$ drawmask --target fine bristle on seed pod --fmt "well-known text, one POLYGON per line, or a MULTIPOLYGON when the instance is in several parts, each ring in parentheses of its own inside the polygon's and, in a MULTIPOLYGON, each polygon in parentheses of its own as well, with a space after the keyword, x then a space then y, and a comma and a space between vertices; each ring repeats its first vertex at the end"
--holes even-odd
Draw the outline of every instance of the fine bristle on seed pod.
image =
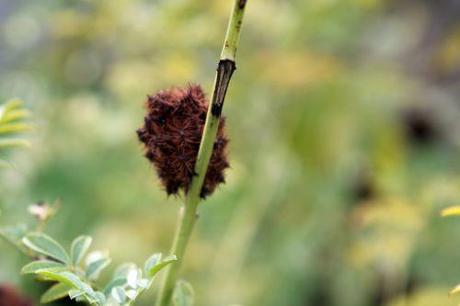
MULTIPOLYGON (((154 95, 149 95, 146 102, 147 114, 144 119, 144 125, 137 132, 140 141, 144 144, 145 156, 155 167, 158 175, 168 194, 176 194, 181 190, 187 193, 191 180, 196 174, 194 168, 208 109, 208 102, 202 89, 199 85, 191 85, 186 88, 179 88, 175 87, 168 90, 163 90, 154 95)), ((228 140, 225 134, 225 118, 221 118, 213 151, 200 195, 203 199, 212 193, 217 185, 225 181, 224 170, 229 167, 226 151, 228 140)))

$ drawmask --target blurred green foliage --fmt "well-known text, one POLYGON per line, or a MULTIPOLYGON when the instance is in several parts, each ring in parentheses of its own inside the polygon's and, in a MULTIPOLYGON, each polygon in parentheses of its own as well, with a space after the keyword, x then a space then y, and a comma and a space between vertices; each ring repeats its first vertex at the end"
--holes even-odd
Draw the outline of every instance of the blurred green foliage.
MULTIPOLYGON (((238 58, 238 69, 230 87, 224 111, 231 140, 231 163, 227 183, 202 205, 200 218, 184 266, 184 277, 194 285, 197 305, 225 305, 420 306, 455 305, 457 301, 446 297, 451 287, 460 281, 460 267, 457 263, 460 246, 460 221, 438 218, 440 209, 460 202, 460 111, 458 101, 460 73, 460 9, 456 0, 436 1, 331 0, 249 1, 238 58)), ((209 92, 232 1, 139 0, 13 1, 0 2, 0 98, 20 97, 35 114, 31 149, 18 151, 12 161, 16 167, 0 172, 0 208, 3 212, 1 225, 25 221, 27 205, 40 200, 63 200, 59 215, 48 225, 51 234, 70 245, 71 239, 80 234, 92 234, 97 245, 110 250, 115 263, 131 260, 141 263, 153 250, 166 252, 172 238, 180 198, 167 198, 142 153, 134 131, 142 124, 144 95, 169 86, 200 82, 209 92)), ((25 260, 7 245, 0 243, 0 282, 21 283, 26 293, 36 296, 43 288, 17 274, 25 260)), ((149 305, 155 293, 152 289, 138 305, 149 305)))
POLYGON ((19 147, 27 147, 30 143, 22 137, 20 134, 31 130, 32 128, 29 124, 25 123, 25 119, 29 116, 29 112, 23 108, 23 101, 15 99, 6 102, 0 105, 0 168, 8 167, 9 163, 6 159, 8 154, 11 149, 19 147))

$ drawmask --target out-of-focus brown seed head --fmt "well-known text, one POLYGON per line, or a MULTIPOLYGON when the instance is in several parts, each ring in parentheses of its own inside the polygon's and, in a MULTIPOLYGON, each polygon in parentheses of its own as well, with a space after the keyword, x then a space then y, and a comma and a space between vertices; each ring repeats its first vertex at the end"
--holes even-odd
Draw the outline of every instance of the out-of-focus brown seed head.
MULTIPOLYGON (((180 189, 187 193, 191 180, 195 174, 194 168, 207 113, 208 102, 202 89, 199 85, 191 85, 185 88, 179 88, 175 87, 168 90, 162 90, 153 96, 149 95, 146 102, 147 114, 144 119, 144 125, 137 132, 140 141, 144 143, 145 151, 145 156, 155 167, 168 195, 178 193, 180 189)), ((200 195, 203 198, 212 193, 217 185, 225 181, 224 170, 229 167, 226 152, 228 141, 224 130, 225 118, 221 118, 213 151, 200 195)))
POLYGON ((0 284, 0 306, 33 306, 33 304, 31 300, 21 295, 15 288, 10 285, 4 284, 0 284))

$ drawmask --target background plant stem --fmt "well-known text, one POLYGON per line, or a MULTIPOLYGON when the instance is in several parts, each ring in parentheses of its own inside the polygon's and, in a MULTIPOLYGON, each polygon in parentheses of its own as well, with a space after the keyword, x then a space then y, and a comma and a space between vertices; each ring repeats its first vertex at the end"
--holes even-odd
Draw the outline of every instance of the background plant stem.
POLYGON ((214 85, 214 89, 208 111, 195 167, 196 176, 192 180, 189 190, 186 196, 185 205, 180 209, 178 225, 171 250, 171 254, 175 254, 178 258, 177 262, 170 265, 166 272, 157 300, 157 306, 165 306, 169 305, 176 281, 179 268, 183 260, 187 245, 197 218, 197 209, 200 199, 200 194, 214 145, 226 93, 232 74, 236 68, 235 59, 245 7, 248 0, 235 0, 227 30, 225 40, 217 70, 214 85))

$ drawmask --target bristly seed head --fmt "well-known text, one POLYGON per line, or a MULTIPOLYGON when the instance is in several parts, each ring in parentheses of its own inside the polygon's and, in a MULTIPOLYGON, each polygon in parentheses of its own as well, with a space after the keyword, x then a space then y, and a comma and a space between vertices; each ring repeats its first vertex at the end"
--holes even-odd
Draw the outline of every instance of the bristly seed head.
MULTIPOLYGON (((137 132, 139 139, 145 146, 145 156, 155 167, 168 195, 178 193, 180 189, 187 193, 191 180, 195 175, 194 168, 204 126, 208 107, 208 102, 202 89, 199 85, 191 85, 186 88, 173 88, 161 91, 153 96, 149 95, 146 102, 147 114, 144 119, 144 125, 137 132)), ((228 142, 224 129, 226 119, 221 117, 218 129, 216 140, 200 196, 204 198, 215 190, 217 185, 224 182, 224 170, 229 167, 227 159, 226 149, 228 142)))

